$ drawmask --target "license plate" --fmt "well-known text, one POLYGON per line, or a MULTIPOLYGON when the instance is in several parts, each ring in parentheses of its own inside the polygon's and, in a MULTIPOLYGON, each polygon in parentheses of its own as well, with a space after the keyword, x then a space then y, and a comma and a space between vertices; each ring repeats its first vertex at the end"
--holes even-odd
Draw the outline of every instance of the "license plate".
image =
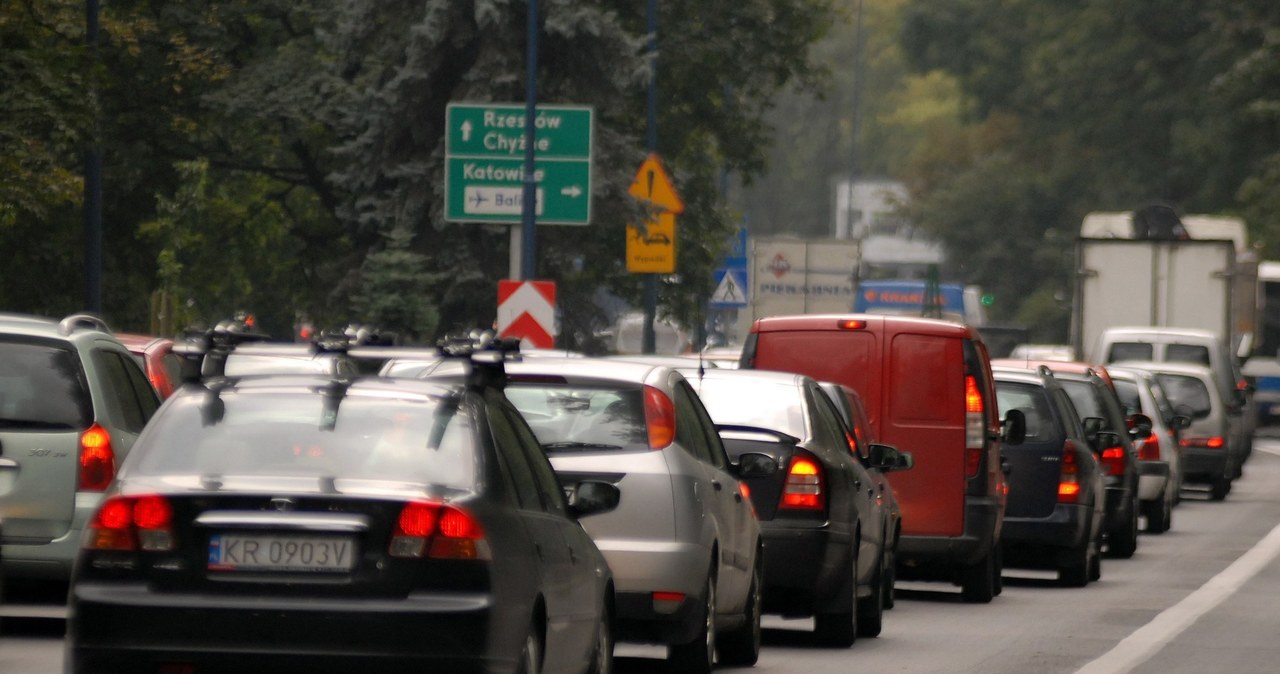
POLYGON ((353 569, 355 560, 354 541, 351 537, 315 537, 225 534, 215 534, 210 537, 208 560, 208 569, 218 571, 341 572, 353 569))

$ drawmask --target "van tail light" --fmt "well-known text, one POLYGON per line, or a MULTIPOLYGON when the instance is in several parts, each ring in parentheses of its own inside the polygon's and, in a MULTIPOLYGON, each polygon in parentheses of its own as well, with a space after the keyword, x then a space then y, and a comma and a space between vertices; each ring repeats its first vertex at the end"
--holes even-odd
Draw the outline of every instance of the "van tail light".
POLYGON ((1081 487, 1079 480, 1079 469, 1076 446, 1070 439, 1064 442, 1062 458, 1060 464, 1060 479, 1058 487, 1057 503, 1077 504, 1081 487))
POLYGON ((981 467, 985 436, 984 401, 975 377, 968 374, 965 378, 965 417, 966 439, 966 475, 970 478, 977 476, 981 467))
POLYGON ((649 444, 650 449, 659 450, 668 446, 675 440, 675 412, 672 400, 664 393, 658 389, 650 386, 644 386, 644 393, 645 412, 649 444))
POLYGON ((470 512, 460 507, 433 502, 415 501, 404 504, 390 542, 388 552, 392 557, 420 559, 424 558, 466 560, 491 560, 491 552, 482 527, 470 512))
POLYGON ((821 510, 825 508, 825 496, 823 486, 823 472, 821 466, 814 460, 804 456, 794 456, 791 461, 782 492, 780 508, 794 510, 821 510))
POLYGON ((174 539, 172 527, 173 517, 171 505, 165 497, 157 495, 138 496, 114 496, 104 501, 99 507, 89 525, 83 548, 93 550, 141 550, 151 552, 165 552, 174 550, 174 539))
POLYGON ((867 324, 865 320, 857 319, 840 319, 837 324, 837 328, 844 330, 857 330, 866 328, 867 324))
POLYGON ((1210 437, 1184 437, 1180 442, 1181 447, 1203 447, 1211 449, 1220 449, 1224 447, 1226 443, 1224 438, 1220 436, 1212 436, 1210 437))
POLYGON ((1107 474, 1111 476, 1122 476, 1125 472, 1125 449, 1122 447, 1112 447, 1103 450, 1101 458, 1102 462, 1106 469, 1107 474))
POLYGON ((83 432, 80 437, 80 444, 78 486, 78 491, 103 492, 115 478, 116 468, 115 455, 109 432, 100 425, 95 423, 83 432))
POLYGON ((1138 456, 1139 459, 1152 461, 1160 459, 1160 446, 1157 434, 1152 434, 1145 439, 1139 447, 1138 456))

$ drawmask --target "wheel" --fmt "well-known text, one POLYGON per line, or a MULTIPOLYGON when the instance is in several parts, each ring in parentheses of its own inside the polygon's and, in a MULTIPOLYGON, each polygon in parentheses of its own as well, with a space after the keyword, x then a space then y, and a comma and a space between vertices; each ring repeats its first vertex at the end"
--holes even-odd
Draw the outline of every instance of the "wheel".
POLYGON ((1003 590, 1003 549, 998 544, 995 548, 995 558, 993 566, 993 592, 994 596, 999 596, 1003 590))
POLYGON ((686 674, 708 674, 713 667, 716 644, 714 624, 715 620, 715 574, 709 571, 704 596, 704 618, 698 633, 691 641, 681 644, 675 644, 670 647, 668 660, 674 671, 686 674))
POLYGON ((1169 530, 1172 511, 1171 499, 1163 497, 1157 501, 1143 504, 1144 514, 1147 520, 1146 532, 1153 534, 1162 534, 1169 530))
POLYGON ((961 594, 964 601, 970 603, 990 603, 995 595, 995 562, 996 552, 993 547, 987 551, 981 559, 963 569, 961 580, 962 590, 961 594))
POLYGON ((871 583, 872 591, 869 596, 857 599, 857 606, 856 629, 858 637, 876 637, 882 632, 883 614, 883 594, 884 590, 883 579, 885 572, 883 566, 885 557, 881 555, 881 564, 877 569, 871 583))
POLYGON ((614 639, 613 626, 613 618, 609 609, 607 598, 603 602, 601 610, 601 618, 597 628, 596 641, 594 646, 591 664, 588 674, 612 674, 613 670, 614 639))
POLYGON ((762 641, 761 623, 763 574, 762 569, 761 552, 758 551, 744 612, 746 619, 742 625, 718 637, 718 652, 720 663, 738 666, 753 666, 758 659, 762 641))
POLYGON ((855 537, 849 568, 845 571, 846 583, 841 589, 841 599, 848 599, 847 609, 842 609, 835 612, 819 612, 814 617, 816 639, 824 646, 836 648, 847 648, 854 645, 858 632, 856 607, 858 603, 856 594, 857 582, 857 554, 859 537, 855 537))
POLYGON ((1108 553, 1109 557, 1126 559, 1130 558, 1135 554, 1138 541, 1138 504, 1135 498, 1129 505, 1130 514, 1125 524, 1120 530, 1110 532, 1110 538, 1108 546, 1108 553))
POLYGON ((884 606, 886 610, 894 608, 895 602, 896 570, 896 555, 895 550, 891 549, 886 552, 887 559, 884 580, 885 589, 883 594, 884 606))
POLYGON ((530 624, 520 658, 518 674, 540 674, 542 661, 542 646, 539 630, 536 621, 530 624))
POLYGON ((1094 542, 1091 536, 1087 536, 1079 545, 1071 549, 1067 560, 1059 566, 1059 583, 1066 587, 1083 587, 1087 585, 1090 579, 1094 558, 1094 542))
POLYGON ((1210 486, 1209 498, 1213 501, 1221 501, 1225 499, 1230 490, 1231 484, 1230 480, 1225 475, 1221 475, 1214 478, 1210 486))

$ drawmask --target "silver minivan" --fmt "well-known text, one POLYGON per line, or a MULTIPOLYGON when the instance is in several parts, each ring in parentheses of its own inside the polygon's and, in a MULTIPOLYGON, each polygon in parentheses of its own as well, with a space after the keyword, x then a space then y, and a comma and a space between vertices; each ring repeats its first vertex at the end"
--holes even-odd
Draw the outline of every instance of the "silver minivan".
POLYGON ((1215 381, 1213 372, 1207 366, 1169 362, 1134 361, 1124 363, 1126 368, 1140 369, 1152 372, 1177 413, 1192 419, 1181 435, 1183 483, 1199 483, 1208 485, 1211 500, 1221 500, 1225 498, 1244 458, 1230 441, 1242 422, 1240 415, 1229 413, 1215 381))

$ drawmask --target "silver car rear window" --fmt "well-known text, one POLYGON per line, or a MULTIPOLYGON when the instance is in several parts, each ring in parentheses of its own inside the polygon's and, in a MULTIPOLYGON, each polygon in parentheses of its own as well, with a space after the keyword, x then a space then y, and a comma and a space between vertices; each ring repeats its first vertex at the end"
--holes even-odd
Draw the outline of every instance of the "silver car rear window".
POLYGON ((517 407, 544 448, 552 452, 648 449, 649 440, 642 389, 638 387, 603 387, 532 383, 510 383, 505 390, 508 399, 517 407))
POLYGON ((473 491, 477 461, 475 421, 455 397, 439 396, 410 399, 349 395, 335 406, 314 393, 266 395, 189 396, 176 400, 153 420, 132 451, 127 469, 133 475, 251 475, 306 476, 410 482, 473 491))
POLYGON ((83 371, 77 354, 72 350, 48 344, 0 341, 0 428, 31 430, 66 430, 87 428, 92 422, 92 406, 83 371))
POLYGON ((1180 375, 1159 373, 1156 377, 1171 403, 1180 411, 1190 411, 1192 417, 1200 417, 1207 416, 1212 410, 1212 403, 1209 391, 1204 382, 1195 377, 1180 375))

